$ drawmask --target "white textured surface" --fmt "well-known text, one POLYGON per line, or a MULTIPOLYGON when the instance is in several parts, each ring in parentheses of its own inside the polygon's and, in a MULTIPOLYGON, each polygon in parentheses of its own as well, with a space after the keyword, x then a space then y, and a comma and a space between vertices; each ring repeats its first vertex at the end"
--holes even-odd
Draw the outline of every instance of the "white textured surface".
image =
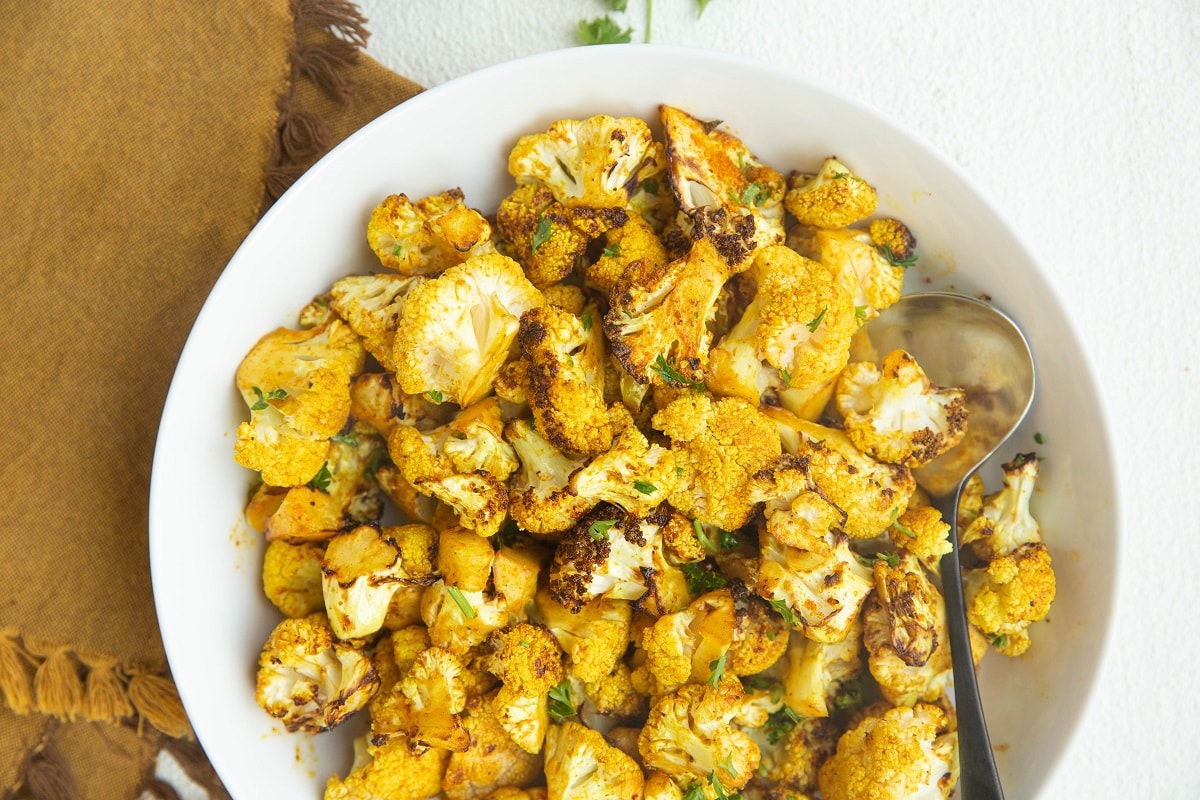
MULTIPOLYGON (((1021 232, 1064 301, 1089 351, 1102 389, 1119 461, 1125 563, 1113 641, 1091 711, 1042 799, 1200 798, 1200 702, 1192 685, 1200 653, 1200 636, 1189 630, 1190 581, 1200 523, 1192 507, 1200 479, 1197 373, 1193 314, 1200 301, 1200 269, 1194 266, 1200 174, 1200 4, 1190 0, 1104 0, 940 2, 810 2, 806 0, 712 0, 700 20, 692 0, 658 0, 654 7, 653 41, 735 53, 782 66, 857 98, 907 125, 962 167, 1021 232)), ((602 14, 606 4, 594 0, 360 0, 373 34, 368 50, 378 61, 428 86, 510 58, 573 45, 577 20, 602 14)), ((627 13, 613 15, 642 37, 644 0, 630 0, 627 13)))

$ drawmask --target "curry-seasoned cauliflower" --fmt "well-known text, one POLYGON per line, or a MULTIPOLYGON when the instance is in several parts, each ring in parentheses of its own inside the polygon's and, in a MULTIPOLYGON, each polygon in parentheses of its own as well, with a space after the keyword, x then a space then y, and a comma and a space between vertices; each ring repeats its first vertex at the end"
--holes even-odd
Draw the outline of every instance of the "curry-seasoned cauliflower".
POLYGON ((890 709, 881 716, 868 716, 839 739, 836 752, 819 769, 819 788, 825 800, 922 800, 933 797, 947 797, 953 788, 957 774, 957 734, 947 733, 948 721, 945 713, 937 706, 919 704, 912 708, 904 707, 890 709))
POLYGON ((879 462, 858 450, 843 431, 806 421, 782 409, 764 406, 760 410, 775 423, 785 451, 808 458, 808 473, 823 496, 847 514, 843 532, 855 539, 868 539, 883 533, 892 523, 896 515, 903 513, 916 487, 915 481, 908 467, 879 462))
POLYGON ((299 544, 292 544, 282 540, 268 542, 264 555, 262 571, 262 581, 264 594, 285 616, 294 618, 307 616, 324 608, 321 565, 324 556, 325 546, 323 542, 307 542, 299 544))
POLYGON ((351 416, 356 429, 374 432, 386 438, 392 429, 398 425, 413 426, 425 433, 449 422, 458 410, 456 405, 445 403, 435 403, 425 394, 413 395, 402 392, 392 372, 370 372, 357 375, 350 385, 351 405, 351 416))
POLYGON ((666 141, 668 174, 679 206, 690 220, 696 238, 696 229, 712 240, 723 261, 736 273, 744 269, 755 250, 784 241, 783 200, 786 183, 784 176, 758 160, 739 138, 719 128, 720 122, 705 122, 677 108, 662 104, 660 111, 666 141))
POLYGON ((636 260, 628 265, 610 291, 610 307, 602 322, 612 352, 627 372, 638 382, 683 387, 702 388, 713 333, 710 326, 716 310, 716 301, 729 274, 728 269, 710 239, 699 239, 686 254, 664 265, 649 259, 636 260))
POLYGON ((587 463, 587 459, 567 456, 554 447, 538 430, 532 419, 521 419, 508 423, 505 429, 505 438, 514 448, 521 466, 513 476, 509 486, 509 509, 513 518, 523 530, 536 534, 551 534, 568 529, 591 508, 588 501, 577 496, 569 485, 572 475, 587 463))
POLYGON ((333 728, 366 705, 380 685, 378 673, 369 655, 336 639, 325 615, 318 612, 306 617, 282 620, 270 634, 260 654, 255 695, 256 702, 271 716, 280 720, 288 730, 315 733, 333 728))
POLYGON ((600 733, 574 721, 568 720, 559 725, 553 726, 547 734, 544 758, 548 800, 642 800, 644 776, 637 762, 627 754, 609 744, 600 733))
POLYGON ((389 372, 394 371, 392 356, 393 340, 405 297, 410 289, 424 281, 420 276, 400 276, 393 274, 347 275, 335 282, 330 291, 330 306, 361 339, 366 350, 389 372))
POLYGON ((783 201, 785 207, 800 223, 821 228, 845 228, 876 213, 877 196, 874 188, 854 173, 835 157, 828 157, 816 174, 792 173, 788 178, 788 188, 783 201))
POLYGON ((517 745, 529 753, 541 753, 549 722, 547 692, 563 678, 562 653, 556 641, 545 627, 528 623, 520 623, 505 632, 494 634, 489 641, 494 650, 488 660, 488 670, 503 683, 493 698, 493 712, 500 724, 517 745))
POLYGON ((461 718, 467 701, 467 693, 462 676, 463 664, 455 655, 439 647, 431 647, 418 654, 406 673, 383 700, 373 707, 371 734, 373 744, 381 744, 398 735, 405 737, 411 750, 418 751, 427 748, 438 748, 455 752, 466 752, 470 743, 470 735, 461 718))
POLYGON ((442 790, 447 800, 478 800, 503 787, 526 788, 540 782, 543 774, 543 760, 539 755, 526 752, 510 738, 494 714, 494 695, 470 697, 462 722, 470 733, 470 744, 466 751, 451 754, 444 776, 442 790))
POLYGON ((466 206, 460 189, 455 188, 412 202, 405 194, 389 195, 372 212, 367 228, 368 243, 385 267, 395 270, 404 276, 436 274, 477 254, 493 252, 490 225, 480 213, 466 206))
POLYGON ((607 207, 625 207, 642 182, 661 173, 665 160, 662 144, 655 142, 647 124, 639 118, 596 115, 582 120, 565 119, 556 122, 545 132, 522 136, 509 154, 508 169, 518 184, 542 184, 550 188, 556 200, 566 206, 607 207))
POLYGON ((414 575, 406 569, 398 543, 386 531, 375 526, 363 525, 329 540, 320 568, 324 604, 331 628, 338 637, 345 640, 365 637, 381 629, 386 618, 392 596, 400 585, 420 586, 433 582, 432 576, 414 575))
POLYGON ((781 454, 780 437, 771 421, 752 405, 739 398, 713 399, 702 393, 686 393, 657 412, 652 419, 653 426, 670 437, 676 457, 676 467, 681 470, 676 488, 669 499, 673 506, 686 515, 728 531, 736 530, 747 523, 756 509, 755 502, 750 493, 750 478, 781 454))
POLYGON ((895 520, 887 530, 887 534, 893 545, 899 548, 903 548, 914 555, 928 571, 936 575, 940 574, 940 563, 941 557, 952 550, 953 546, 949 539, 950 527, 942 518, 940 511, 931 506, 914 507, 911 503, 909 508, 895 520))
POLYGON ((899 220, 889 220, 884 227, 873 224, 870 230, 851 228, 833 230, 797 225, 789 233, 788 244, 805 256, 819 262, 831 272, 836 280, 853 299, 857 317, 865 324, 899 299, 902 291, 906 268, 915 262, 915 239, 899 220), (901 238, 908 243, 908 249, 903 251, 890 250, 901 238), (874 230, 885 237, 883 245, 871 235, 874 230))
POLYGON ((644 518, 625 514, 613 505, 600 504, 559 540, 549 570, 548 589, 555 600, 572 612, 578 612, 586 603, 601 597, 618 600, 636 601, 648 592, 648 574, 654 571, 655 551, 662 548, 661 528, 671 519, 668 511, 657 511, 644 518))
POLYGON ((687 684, 655 700, 638 740, 638 748, 645 766, 665 773, 686 789, 695 786, 734 791, 744 786, 755 773, 760 759, 759 747, 750 736, 731 724, 744 698, 742 684, 730 675, 712 684, 687 684))
POLYGON ((630 215, 626 223, 619 227, 610 228, 604 235, 604 248, 595 260, 585 266, 584 275, 587 286, 609 294, 626 268, 634 262, 644 259, 655 269, 663 269, 671 259, 651 224, 638 215, 630 215))
POLYGON ((681 611, 662 616, 643 632, 641 643, 646 655, 646 665, 657 689, 656 694, 672 691, 687 683, 717 682, 726 670, 729 651, 733 644, 737 613, 732 593, 727 588, 706 592, 681 611))
POLYGON ((571 456, 592 456, 606 451, 612 443, 613 429, 609 419, 603 391, 604 343, 597 310, 593 306, 586 317, 582 318, 556 307, 548 305, 530 309, 521 316, 517 342, 528 365, 528 403, 539 431, 557 449, 571 456))
POLYGON ((415 754, 403 739, 397 738, 377 747, 370 744, 367 736, 359 736, 354 741, 355 757, 351 772, 343 779, 335 774, 328 780, 323 800, 426 800, 439 792, 449 755, 448 750, 430 749, 415 754))
POLYGON ((403 391, 412 394, 427 394, 436 399, 468 406, 487 396, 497 372, 507 359, 517 332, 519 316, 530 308, 545 304, 541 293, 527 280, 518 263, 500 254, 477 255, 408 291, 392 345, 396 378, 403 391))
POLYGON ((504 628, 509 622, 509 613, 504 599, 483 590, 471 591, 448 585, 441 579, 426 588, 420 600, 421 618, 427 625, 432 643, 445 648, 456 655, 463 656, 472 648, 484 642, 492 632, 504 628))
POLYGON ((718 394, 737 396, 758 404, 760 397, 779 397, 784 394, 809 391, 834 377, 848 361, 851 339, 857 328, 852 300, 823 267, 783 245, 766 247, 757 253, 747 274, 754 279, 755 293, 737 321, 711 350, 708 386, 718 394))
POLYGON ((368 476, 372 464, 376 462, 383 448, 382 444, 376 437, 364 435, 339 436, 329 444, 326 458, 317 473, 308 483, 290 488, 276 510, 266 521, 266 536, 269 541, 280 539, 294 543, 328 539, 356 523, 373 523, 383 514, 382 498, 368 476))
POLYGON ((828 643, 816 641, 805 637, 792 637, 788 650, 787 670, 784 677, 785 703, 796 714, 806 718, 823 718, 831 715, 831 707, 842 692, 842 687, 862 674, 865 665, 862 656, 862 638, 863 628, 860 617, 856 617, 848 628, 846 637, 839 642, 828 643))
MULTIPOLYGON (((842 730, 841 725, 827 717, 804 718, 797 720, 785 716, 786 723, 767 726, 764 732, 765 743, 760 740, 761 756, 759 775, 747 788, 751 790, 765 788, 761 796, 768 800, 810 800, 818 792, 818 769, 835 750, 838 738, 842 730)), ((756 796, 747 791, 747 797, 756 796)))
POLYGON ((1018 454, 1013 460, 1002 465, 1004 485, 1000 490, 984 497, 977 514, 959 534, 964 553, 985 562, 1014 551, 1020 546, 1041 541, 1040 526, 1030 511, 1030 502, 1033 496, 1039 471, 1039 460, 1034 453, 1018 454))
POLYGON ((244 357, 236 372, 235 385, 250 411, 250 421, 239 424, 234 450, 236 463, 260 472, 265 483, 277 486, 303 485, 317 474, 328 453, 328 439, 343 430, 350 413, 349 380, 364 368, 366 351, 356 334, 338 319, 326 325, 303 330, 280 328, 262 337, 244 357))
POLYGON ((928 377, 912 355, 903 350, 895 350, 886 356, 878 368, 871 362, 857 362, 845 367, 838 379, 835 399, 848 436, 857 448, 879 461, 903 464, 911 468, 923 466, 942 453, 958 444, 966 433, 968 413, 965 393, 962 389, 936 386, 928 377))
POLYGON ((733 644, 728 653, 727 668, 735 675, 754 675, 769 669, 779 661, 787 651, 790 639, 790 628, 779 615, 771 613, 769 604, 757 595, 742 591, 735 594, 736 620, 733 644))
POLYGON ((597 682, 611 674, 628 647, 632 608, 627 601, 599 599, 586 604, 575 614, 557 602, 546 588, 537 592, 535 603, 538 619, 552 634, 566 655, 569 673, 585 682, 597 682))

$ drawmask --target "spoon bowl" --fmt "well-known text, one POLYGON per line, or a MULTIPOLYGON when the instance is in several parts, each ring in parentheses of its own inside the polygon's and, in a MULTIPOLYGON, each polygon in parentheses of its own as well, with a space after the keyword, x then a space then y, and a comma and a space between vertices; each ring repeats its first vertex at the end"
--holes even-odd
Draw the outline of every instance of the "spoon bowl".
POLYGON ((868 330, 873 347, 882 355, 901 348, 913 356, 936 385, 964 389, 968 411, 967 434, 959 445, 913 473, 919 483, 927 491, 951 529, 952 550, 940 560, 953 667, 954 690, 958 727, 960 774, 957 796, 965 800, 1004 800, 983 712, 971 650, 961 580, 957 518, 960 493, 968 478, 1005 443, 1032 406, 1036 383, 1033 357, 1025 336, 1011 319, 982 300, 954 293, 931 292, 906 295, 871 322, 868 330))

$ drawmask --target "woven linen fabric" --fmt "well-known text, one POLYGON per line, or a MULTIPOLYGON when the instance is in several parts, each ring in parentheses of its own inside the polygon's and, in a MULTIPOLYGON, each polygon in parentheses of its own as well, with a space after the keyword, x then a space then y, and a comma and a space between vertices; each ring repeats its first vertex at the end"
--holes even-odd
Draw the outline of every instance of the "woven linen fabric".
POLYGON ((0 791, 5 798, 115 798, 176 796, 153 772, 165 753, 213 798, 226 796, 194 741, 167 667, 154 613, 147 546, 147 498, 157 424, 178 355, 197 312, 220 272, 267 205, 328 148, 374 117, 421 90, 358 52, 368 33, 358 9, 345 0, 222 0, 202 4, 145 0, 0 0, 0 248, 0 286, 10 311, 0 316, 0 479, 9 499, 0 527, 0 791))

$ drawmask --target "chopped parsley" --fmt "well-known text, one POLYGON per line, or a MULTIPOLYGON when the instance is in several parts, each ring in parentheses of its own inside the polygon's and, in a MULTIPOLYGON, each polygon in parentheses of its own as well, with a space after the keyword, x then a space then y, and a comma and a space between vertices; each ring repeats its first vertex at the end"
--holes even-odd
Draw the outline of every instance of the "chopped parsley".
POLYGON ((331 437, 331 441, 340 443, 352 447, 357 447, 359 443, 355 437, 349 434, 343 434, 339 433, 331 437))
POLYGON ((394 247, 392 255, 399 256, 401 253, 403 248, 402 244, 398 243, 394 247))
POLYGON ((714 554, 718 552, 717 548, 708 537, 706 533, 703 524, 697 519, 693 519, 693 528, 697 538, 703 547, 710 552, 714 554))
POLYGON ((590 525, 588 529, 589 536, 594 540, 598 541, 607 540, 609 537, 609 529, 616 524, 618 520, 597 520, 590 525))
POLYGON ((791 376, 789 370, 780 369, 779 371, 784 383, 785 388, 790 388, 791 380, 791 376))
POLYGON ((757 182, 753 182, 746 187, 737 199, 740 204, 747 206, 761 206, 769 196, 764 186, 757 182))
POLYGON ((866 567, 873 567, 877 561, 883 561, 891 567, 897 567, 899 563, 899 556, 895 553, 888 553, 876 552, 873 558, 868 556, 856 555, 857 560, 866 567))
POLYGON ((730 800, 735 797, 741 797, 738 794, 730 795, 719 778, 714 770, 709 773, 708 780, 715 794, 717 800, 730 800))
POLYGON ((830 178, 832 180, 836 180, 850 177, 850 173, 846 172, 838 172, 831 175, 830 178))
POLYGON ((698 4, 698 10, 697 17, 700 17, 704 12, 708 5, 711 0, 697 0, 698 4))
POLYGON ((1002 650, 1008 646, 1008 636, 1005 634, 1000 634, 991 639, 991 645, 998 650, 1002 650))
POLYGON ((582 326, 585 332, 590 331, 592 327, 593 323, 591 312, 590 310, 585 310, 581 317, 582 326))
POLYGON ((702 785, 697 784, 688 788, 682 795, 682 800, 705 800, 706 795, 702 785))
POLYGON ((332 475, 328 466, 328 462, 324 462, 321 468, 311 480, 306 485, 309 489, 328 494, 328 490, 332 479, 332 475))
POLYGON ((867 321, 867 312, 868 306, 864 305, 855 306, 854 313, 857 326, 861 328, 867 321))
POLYGON ((457 587, 449 586, 447 591, 462 613, 468 619, 473 619, 476 615, 475 611, 461 591, 457 587))
POLYGON ((621 252, 619 244, 613 244, 603 248, 602 252, 603 256, 610 258, 618 258, 621 252))
POLYGON ((555 723, 560 724, 577 713, 577 709, 573 702, 570 681, 564 680, 550 689, 548 693, 548 703, 547 712, 555 723))
POLYGON ((727 583, 725 577, 718 572, 707 568, 700 563, 686 563, 681 565, 689 591, 695 595, 701 595, 711 591, 725 587, 727 583))
POLYGON ((834 706, 840 710, 858 706, 862 704, 864 696, 864 685, 862 679, 860 678, 844 682, 841 687, 841 691, 834 699, 834 706))
POLYGON ((265 393, 257 386, 252 386, 252 390, 257 397, 257 401, 250 407, 252 411, 267 409, 269 400, 280 400, 286 398, 288 395, 285 389, 275 389, 265 393))
POLYGON ((769 743, 773 745, 778 744, 802 719, 798 714, 786 705, 778 711, 770 715, 763 729, 769 743))
POLYGON ((667 361, 665 356, 659 353, 650 368, 659 375, 668 385, 679 388, 689 388, 702 391, 706 389, 705 383, 691 380, 682 375, 678 370, 667 361))
POLYGON ((650 495, 657 491, 657 487, 650 483, 636 479, 633 483, 633 487, 639 492, 645 495, 650 495))
POLYGON ((785 623, 793 627, 800 626, 800 619, 785 599, 774 599, 767 602, 783 617, 785 623))
POLYGON ((740 541, 736 533, 728 531, 722 529, 718 529, 718 542, 721 549, 725 551, 734 549, 739 546, 740 541))
MULTIPOLYGON (((709 663, 710 675, 707 684, 713 687, 717 686, 724 674, 728 657, 728 652, 720 654, 722 655, 709 663)), ((731 772, 735 778, 737 772, 731 772)))
POLYGON ((917 258, 917 254, 913 253, 905 258, 900 258, 889 248, 885 245, 880 245, 876 248, 886 261, 893 266, 907 269, 915 265, 917 258))
POLYGON ((892 509, 891 518, 891 526, 910 539, 916 539, 917 537, 915 532, 914 532, 899 521, 899 508, 897 507, 892 509))
POLYGON ((828 309, 827 306, 822 308, 821 312, 813 319, 806 324, 806 326, 810 332, 815 333, 817 329, 820 325, 827 313, 828 309))
POLYGON ((1035 432, 1033 437, 1035 442, 1040 445, 1045 444, 1045 436, 1040 432, 1035 432))
POLYGON ((551 223, 550 219, 539 214, 537 220, 535 230, 532 237, 531 248, 531 252, 535 252, 540 246, 550 239, 551 235, 551 223))
POLYGON ((630 43, 632 36, 632 28, 622 29, 609 15, 589 20, 580 20, 578 28, 578 37, 584 45, 591 45, 630 43))
POLYGON ((496 541, 501 546, 511 546, 517 538, 520 530, 518 525, 515 520, 509 517, 504 522, 496 535, 496 541))
POLYGON ((660 188, 659 183, 653 179, 648 179, 640 184, 641 189, 649 194, 657 195, 660 188))
POLYGON ((431 390, 427 392, 427 396, 436 404, 440 404, 443 402, 444 396, 442 392, 437 390, 431 390))
POLYGON ((717 766, 725 770, 731 777, 735 779, 739 777, 739 773, 732 761, 732 753, 728 753, 726 758, 719 762, 717 766))

